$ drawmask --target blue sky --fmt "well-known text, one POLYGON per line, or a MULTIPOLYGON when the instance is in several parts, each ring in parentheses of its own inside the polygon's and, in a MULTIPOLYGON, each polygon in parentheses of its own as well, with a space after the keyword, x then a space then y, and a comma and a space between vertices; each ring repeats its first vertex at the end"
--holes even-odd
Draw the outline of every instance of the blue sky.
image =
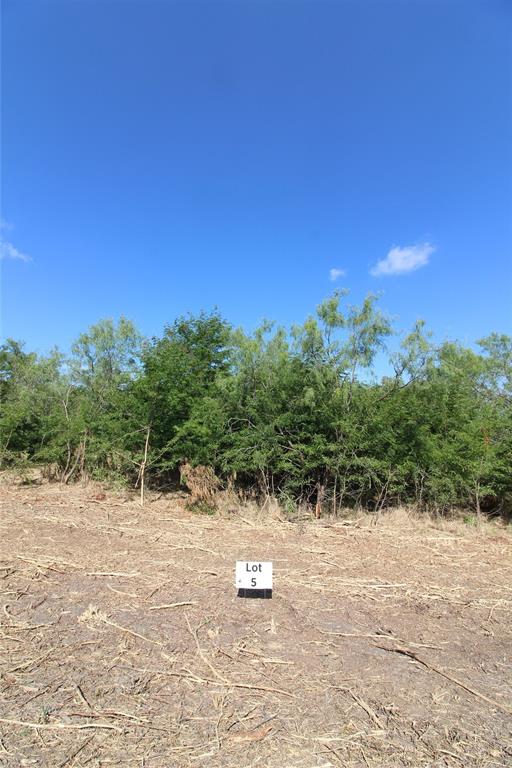
POLYGON ((2 0, 2 335, 25 340, 29 348, 43 351, 56 344, 66 349, 79 333, 101 317, 128 316, 147 335, 157 334, 178 315, 218 306, 227 319, 250 330, 264 317, 286 324, 302 321, 335 287, 348 287, 355 303, 369 291, 382 291, 381 305, 403 330, 422 316, 438 339, 457 338, 467 344, 493 330, 512 333, 512 5, 504 0, 311 1, 143 0, 2 0))

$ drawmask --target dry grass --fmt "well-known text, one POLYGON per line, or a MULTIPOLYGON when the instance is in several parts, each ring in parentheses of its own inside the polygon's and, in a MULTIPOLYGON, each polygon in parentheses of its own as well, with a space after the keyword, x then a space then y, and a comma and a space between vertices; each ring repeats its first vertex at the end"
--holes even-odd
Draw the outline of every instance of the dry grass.
POLYGON ((180 475, 181 481, 189 490, 191 495, 190 502, 192 506, 200 502, 204 502, 208 504, 214 505, 220 484, 218 479, 213 471, 211 467, 201 465, 194 467, 186 462, 180 466, 180 475))
POLYGON ((126 766, 154 768, 181 766, 308 768, 339 766, 370 768, 494 767, 512 764, 512 536, 507 529, 491 524, 470 527, 460 522, 419 519, 404 508, 376 518, 365 516, 291 524, 274 508, 271 520, 255 508, 235 508, 233 498, 226 500, 222 517, 193 516, 179 497, 159 498, 141 510, 136 502, 90 487, 47 485, 19 487, 3 483, 0 534, 1 629, 0 634, 0 764, 8 766, 126 766), (233 572, 235 559, 273 559, 275 575, 273 600, 242 600, 236 597, 233 572))

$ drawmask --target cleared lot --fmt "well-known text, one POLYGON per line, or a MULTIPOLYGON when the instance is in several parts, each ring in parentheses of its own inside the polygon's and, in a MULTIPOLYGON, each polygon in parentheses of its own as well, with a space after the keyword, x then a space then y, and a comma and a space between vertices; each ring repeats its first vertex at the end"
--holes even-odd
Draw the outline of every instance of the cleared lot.
POLYGON ((17 487, 3 483, 0 539, 1 633, 1 674, 0 761, 7 766, 253 766, 312 768, 319 766, 503 766, 512 764, 512 535, 504 528, 417 524, 402 513, 370 525, 369 520, 308 523, 265 522, 233 512, 229 518, 200 517, 187 512, 180 497, 161 498, 143 508, 90 487, 63 488, 56 485, 17 487), (235 559, 266 559, 274 562, 274 597, 270 600, 237 599, 234 584, 235 559))

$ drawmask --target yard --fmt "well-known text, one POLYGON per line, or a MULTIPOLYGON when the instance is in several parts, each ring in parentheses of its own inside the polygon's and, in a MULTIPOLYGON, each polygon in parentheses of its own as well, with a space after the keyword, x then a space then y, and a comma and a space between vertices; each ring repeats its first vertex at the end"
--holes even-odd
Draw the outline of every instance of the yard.
POLYGON ((0 764, 7 766, 126 766, 156 768, 184 766, 296 768, 433 766, 493 768, 512 764, 512 534, 504 525, 418 521, 401 511, 374 521, 369 517, 293 522, 246 513, 241 507, 219 516, 201 516, 187 511, 182 495, 150 497, 143 510, 134 499, 93 486, 17 485, 4 477, 1 486, 0 577, 1 593, 0 764), (235 560, 273 560, 275 589, 271 600, 239 599, 234 586, 235 560))

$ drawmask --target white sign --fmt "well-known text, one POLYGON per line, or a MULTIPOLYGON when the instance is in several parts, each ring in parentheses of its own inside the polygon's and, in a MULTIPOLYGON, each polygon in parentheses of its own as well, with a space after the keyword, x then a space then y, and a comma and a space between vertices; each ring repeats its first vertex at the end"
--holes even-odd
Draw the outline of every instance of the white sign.
POLYGON ((272 590, 272 562, 242 561, 237 561, 236 565, 235 584, 238 589, 257 589, 272 590))

